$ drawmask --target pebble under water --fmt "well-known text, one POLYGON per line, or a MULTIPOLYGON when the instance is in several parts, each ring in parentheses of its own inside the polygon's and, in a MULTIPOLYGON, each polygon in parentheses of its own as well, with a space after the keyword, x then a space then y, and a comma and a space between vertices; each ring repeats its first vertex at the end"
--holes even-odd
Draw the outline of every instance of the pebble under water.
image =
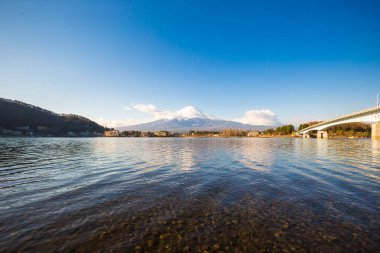
POLYGON ((333 140, 315 139, 205 138, 0 138, 0 252, 220 252, 380 252, 380 142, 368 140, 339 139, 333 140))

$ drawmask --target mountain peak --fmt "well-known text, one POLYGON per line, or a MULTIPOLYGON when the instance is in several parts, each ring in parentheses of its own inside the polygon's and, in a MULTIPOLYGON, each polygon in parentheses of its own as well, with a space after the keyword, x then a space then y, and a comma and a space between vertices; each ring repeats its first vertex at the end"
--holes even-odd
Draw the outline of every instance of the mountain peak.
POLYGON ((190 119, 195 118, 208 119, 212 119, 212 117, 210 116, 198 109, 193 106, 186 106, 180 110, 176 111, 174 115, 174 118, 181 119, 190 119))

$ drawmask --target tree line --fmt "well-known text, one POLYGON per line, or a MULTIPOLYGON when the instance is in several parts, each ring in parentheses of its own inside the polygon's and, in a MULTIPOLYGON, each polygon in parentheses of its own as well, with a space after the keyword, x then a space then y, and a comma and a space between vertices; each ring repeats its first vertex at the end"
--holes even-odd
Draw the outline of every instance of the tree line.
POLYGON ((271 128, 264 131, 263 132, 264 135, 290 135, 294 133, 295 131, 295 129, 293 125, 289 124, 290 125, 286 125, 280 126, 276 128, 271 128))

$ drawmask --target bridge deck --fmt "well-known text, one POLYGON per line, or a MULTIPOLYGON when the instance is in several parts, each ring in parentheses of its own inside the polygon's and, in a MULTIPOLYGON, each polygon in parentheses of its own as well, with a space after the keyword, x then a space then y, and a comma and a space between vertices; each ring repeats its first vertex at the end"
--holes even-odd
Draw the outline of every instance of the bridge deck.
POLYGON ((331 120, 326 121, 310 126, 299 131, 297 132, 299 133, 312 130, 312 129, 325 125, 337 122, 351 119, 365 116, 374 114, 375 113, 380 113, 380 107, 375 107, 373 108, 372 108, 357 112, 342 116, 336 118, 331 120))

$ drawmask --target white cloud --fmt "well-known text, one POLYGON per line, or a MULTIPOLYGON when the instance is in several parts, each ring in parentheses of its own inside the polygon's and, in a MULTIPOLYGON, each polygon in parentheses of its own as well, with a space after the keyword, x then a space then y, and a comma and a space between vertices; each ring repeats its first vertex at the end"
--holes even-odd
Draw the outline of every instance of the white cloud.
POLYGON ((139 124, 149 122, 153 120, 155 120, 165 118, 172 118, 174 114, 174 112, 170 111, 166 111, 160 110, 155 106, 151 104, 131 104, 130 106, 126 106, 125 105, 124 110, 130 111, 130 110, 134 109, 138 111, 146 113, 152 116, 153 116, 153 118, 143 119, 133 119, 133 118, 125 120, 110 120, 102 118, 97 119, 96 122, 101 125, 107 127, 112 128, 121 127, 139 124))
POLYGON ((164 119, 169 119, 174 117, 175 113, 174 111, 164 111, 159 109, 155 106, 151 104, 136 104, 131 106, 133 107, 133 108, 141 112, 147 113, 153 116, 155 120, 156 119, 161 119, 166 118, 164 119))
POLYGON ((135 104, 137 105, 133 105, 133 108, 139 111, 149 113, 153 113, 159 110, 154 105, 150 104, 135 104))
POLYGON ((280 123, 277 118, 276 114, 269 110, 262 109, 264 110, 252 110, 246 111, 243 117, 241 118, 234 119, 234 121, 240 122, 246 124, 256 125, 273 126, 279 125, 280 123))
POLYGON ((97 123, 101 125, 109 128, 113 128, 126 126, 138 124, 145 123, 144 121, 134 119, 122 120, 109 120, 101 118, 100 118, 96 120, 97 123))

